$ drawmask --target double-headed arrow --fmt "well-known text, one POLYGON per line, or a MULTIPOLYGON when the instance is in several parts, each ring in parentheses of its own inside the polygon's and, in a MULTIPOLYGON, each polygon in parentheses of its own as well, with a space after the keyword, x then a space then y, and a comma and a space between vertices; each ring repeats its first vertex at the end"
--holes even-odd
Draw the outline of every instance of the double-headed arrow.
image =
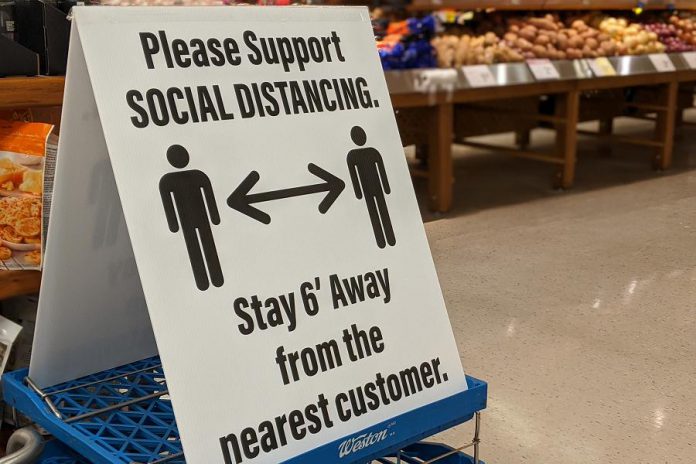
POLYGON ((266 213, 256 208, 251 204, 323 192, 328 192, 319 205, 319 210, 322 214, 326 213, 345 188, 345 182, 337 177, 314 164, 310 163, 308 167, 309 172, 320 178, 325 182, 317 184, 252 194, 249 193, 260 179, 258 171, 252 171, 227 199, 228 206, 267 225, 271 222, 271 217, 266 213))

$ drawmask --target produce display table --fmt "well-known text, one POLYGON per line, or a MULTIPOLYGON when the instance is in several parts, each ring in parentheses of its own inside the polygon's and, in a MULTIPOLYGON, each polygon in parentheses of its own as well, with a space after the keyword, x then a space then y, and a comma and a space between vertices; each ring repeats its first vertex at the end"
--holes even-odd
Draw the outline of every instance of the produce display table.
MULTIPOLYGON (((674 140, 674 132, 678 115, 677 95, 681 83, 696 82, 696 70, 690 69, 681 54, 669 55, 676 69, 672 71, 659 71, 648 56, 630 56, 609 58, 616 72, 615 76, 595 77, 585 60, 559 61, 551 62, 558 72, 558 79, 536 81, 524 63, 502 64, 488 66, 495 80, 488 86, 471 86, 462 70, 418 70, 385 72, 395 110, 420 108, 423 119, 420 126, 430 128, 424 143, 427 147, 427 170, 417 173, 428 179, 430 205, 433 210, 445 213, 451 208, 453 175, 451 145, 454 140, 454 106, 468 104, 529 97, 556 96, 555 114, 539 114, 532 108, 529 112, 509 111, 521 119, 532 119, 556 131, 556 150, 551 154, 534 152, 527 149, 525 141, 521 139, 520 148, 496 146, 456 138, 456 142, 475 147, 490 149, 520 157, 551 163, 558 166, 554 186, 569 189, 574 181, 578 134, 600 136, 612 141, 644 146, 655 150, 653 166, 658 169, 668 169, 671 164, 674 140), (645 119, 645 114, 655 114, 655 136, 651 139, 614 135, 610 126, 596 133, 577 130, 581 107, 581 94, 588 92, 632 87, 657 89, 657 101, 646 103, 624 102, 625 107, 637 110, 636 116, 645 119)), ((498 108, 485 108, 490 111, 506 112, 498 108)))

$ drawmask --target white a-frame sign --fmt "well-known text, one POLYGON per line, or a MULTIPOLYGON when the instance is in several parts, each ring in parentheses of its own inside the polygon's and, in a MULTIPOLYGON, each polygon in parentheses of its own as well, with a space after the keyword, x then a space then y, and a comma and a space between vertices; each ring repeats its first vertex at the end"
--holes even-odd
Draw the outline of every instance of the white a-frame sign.
MULTIPOLYGON (((30 376, 42 387, 155 355, 161 355, 187 461, 196 464, 285 461, 467 389, 466 382, 423 229, 366 8, 133 8, 77 7, 74 16, 61 135, 37 331, 30 376)), ((304 462, 349 462, 364 448, 392 438, 388 430, 348 443, 304 462)))

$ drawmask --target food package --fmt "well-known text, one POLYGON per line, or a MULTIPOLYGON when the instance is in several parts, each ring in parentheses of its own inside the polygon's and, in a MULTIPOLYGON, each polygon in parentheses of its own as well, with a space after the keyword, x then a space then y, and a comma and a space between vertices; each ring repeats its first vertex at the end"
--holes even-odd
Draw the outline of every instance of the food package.
POLYGON ((0 315, 0 375, 4 373, 8 360, 12 351, 12 347, 22 329, 22 326, 0 315))
POLYGON ((13 351, 8 359, 6 370, 11 371, 29 367, 35 328, 38 303, 38 295, 31 295, 16 297, 2 301, 2 315, 11 321, 21 326, 21 331, 14 342, 13 351))
POLYGON ((0 273, 4 270, 37 270, 41 268, 44 227, 44 179, 47 166, 52 171, 53 162, 46 159, 54 160, 58 138, 52 133, 54 128, 51 124, 11 121, 0 121, 0 273))

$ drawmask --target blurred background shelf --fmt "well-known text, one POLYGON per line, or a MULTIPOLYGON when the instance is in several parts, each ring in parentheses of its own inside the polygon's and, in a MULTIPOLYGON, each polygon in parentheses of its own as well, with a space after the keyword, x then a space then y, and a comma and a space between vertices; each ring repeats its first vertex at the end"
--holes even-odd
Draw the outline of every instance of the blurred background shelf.
POLYGON ((24 295, 38 293, 41 281, 41 272, 37 271, 0 271, 0 300, 24 295))
POLYGON ((8 109, 32 107, 41 107, 58 106, 62 104, 65 79, 64 77, 58 77, 39 76, 35 77, 12 77, 0 78, 0 109, 8 109))

